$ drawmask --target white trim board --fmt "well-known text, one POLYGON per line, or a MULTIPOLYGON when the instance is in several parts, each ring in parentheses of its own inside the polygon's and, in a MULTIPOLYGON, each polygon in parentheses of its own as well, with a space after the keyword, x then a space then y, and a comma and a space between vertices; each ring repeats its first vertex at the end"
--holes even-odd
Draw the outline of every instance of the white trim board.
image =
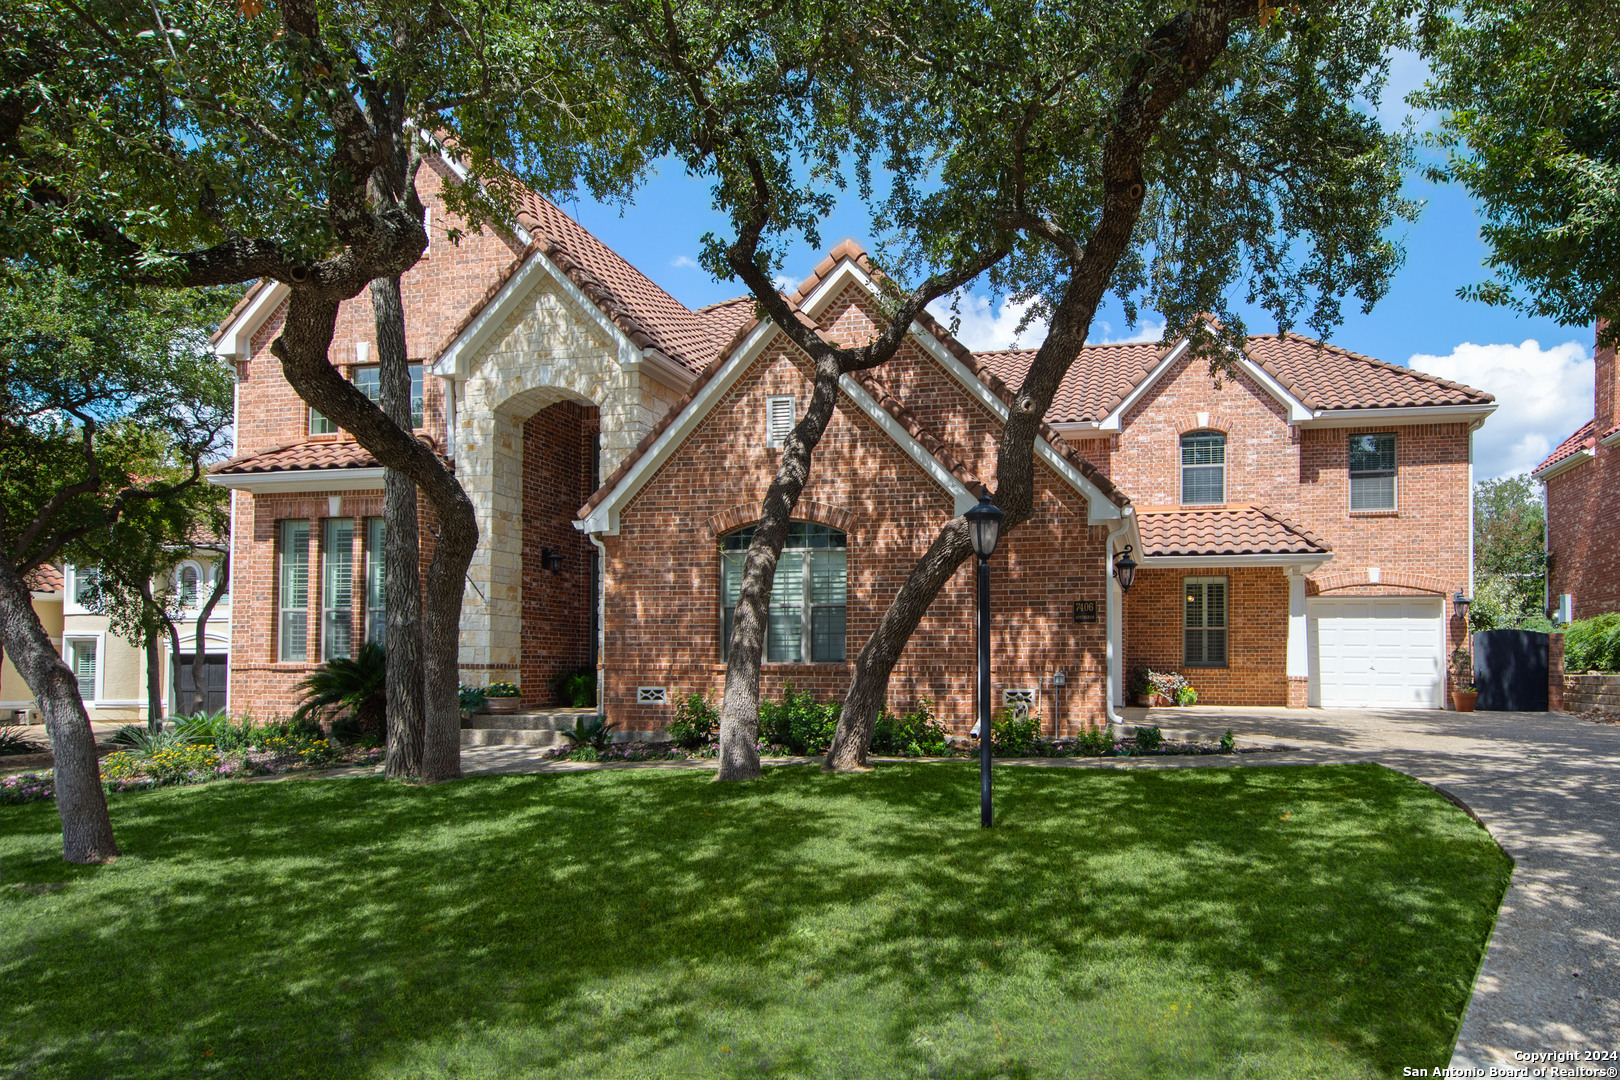
POLYGON ((319 492, 328 491, 381 490, 384 482, 385 468, 370 468, 302 470, 293 470, 265 473, 231 474, 210 474, 206 482, 217 486, 259 494, 319 492))
POLYGON ((1543 469, 1531 473, 1532 478, 1543 482, 1588 461, 1594 460, 1596 455, 1592 449, 1582 448, 1564 459, 1543 469))
POLYGON ((252 301, 227 324, 214 348, 216 355, 231 361, 243 361, 250 357, 252 337, 290 294, 290 287, 280 282, 272 281, 262 288, 252 301))
POLYGON ((1179 568, 1262 567, 1296 568, 1296 572, 1308 575, 1329 561, 1332 556, 1289 554, 1250 554, 1244 555, 1173 556, 1150 557, 1144 555, 1139 561, 1139 567, 1146 570, 1179 568))
MULTIPOLYGON (((1046 464, 1088 501, 1088 525, 1119 520, 1125 516, 1120 507, 1077 469, 1043 437, 1037 437, 1035 455, 1046 464)), ((909 334, 1003 425, 1007 422, 1009 409, 1006 404, 975 377, 963 363, 918 322, 912 322, 909 334)), ((878 295, 876 284, 852 259, 844 257, 799 307, 812 317, 851 280, 857 283, 872 296, 878 295)))

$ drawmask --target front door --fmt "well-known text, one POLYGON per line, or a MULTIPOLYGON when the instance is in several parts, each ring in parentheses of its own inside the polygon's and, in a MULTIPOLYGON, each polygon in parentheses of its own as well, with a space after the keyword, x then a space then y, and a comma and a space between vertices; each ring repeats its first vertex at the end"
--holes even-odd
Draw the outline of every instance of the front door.
MULTIPOLYGON (((227 701, 228 655, 210 653, 205 658, 205 712, 212 714, 225 709, 227 701)), ((193 667, 194 655, 184 654, 177 659, 177 667, 171 685, 176 688, 175 711, 177 715, 191 714, 194 690, 193 667)))

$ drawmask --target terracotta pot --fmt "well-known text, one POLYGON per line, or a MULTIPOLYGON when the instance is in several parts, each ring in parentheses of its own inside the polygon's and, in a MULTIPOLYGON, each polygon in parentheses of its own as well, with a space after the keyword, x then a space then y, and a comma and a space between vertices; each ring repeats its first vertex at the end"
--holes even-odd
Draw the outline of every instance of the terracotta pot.
POLYGON ((1474 712, 1477 699, 1477 691, 1453 691, 1453 698, 1455 709, 1459 712, 1474 712))
POLYGON ((521 697, 492 697, 486 698, 482 711, 489 714, 506 715, 514 714, 524 711, 521 697))
POLYGON ((1147 696, 1147 706, 1151 708, 1162 708, 1167 707, 1172 703, 1164 694, 1154 693, 1147 696))

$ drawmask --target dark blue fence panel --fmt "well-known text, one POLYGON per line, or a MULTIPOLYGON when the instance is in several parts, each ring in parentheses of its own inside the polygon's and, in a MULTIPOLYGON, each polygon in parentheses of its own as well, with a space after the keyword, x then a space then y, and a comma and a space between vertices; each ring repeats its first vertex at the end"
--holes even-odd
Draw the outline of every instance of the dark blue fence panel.
POLYGON ((1500 629, 1473 634, 1474 662, 1474 680, 1478 693, 1476 709, 1486 711, 1546 711, 1548 704, 1548 634, 1531 631, 1500 629))

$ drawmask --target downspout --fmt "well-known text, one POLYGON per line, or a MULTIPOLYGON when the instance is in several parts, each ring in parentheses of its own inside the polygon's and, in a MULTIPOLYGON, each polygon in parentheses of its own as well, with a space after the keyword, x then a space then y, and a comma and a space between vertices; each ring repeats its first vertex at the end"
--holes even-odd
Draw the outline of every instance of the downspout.
POLYGON ((1119 525, 1109 528, 1105 549, 1105 584, 1106 604, 1105 617, 1106 667, 1105 690, 1105 714, 1112 735, 1114 725, 1121 725, 1125 722, 1115 709, 1115 690, 1122 686, 1121 673, 1123 643, 1122 636, 1122 598, 1118 584, 1113 575, 1115 538, 1128 530, 1128 520, 1122 519, 1119 525))
POLYGON ((597 715, 605 719, 605 598, 606 594, 605 579, 607 563, 607 553, 598 533, 587 533, 589 540, 598 551, 597 596, 596 690, 597 694, 597 715))
MULTIPOLYGON (((1475 525, 1474 438, 1475 432, 1483 421, 1475 421, 1468 429, 1468 531, 1468 544, 1467 595, 1471 601, 1475 593, 1475 525)), ((1466 625, 1463 633, 1468 634, 1466 625)))

